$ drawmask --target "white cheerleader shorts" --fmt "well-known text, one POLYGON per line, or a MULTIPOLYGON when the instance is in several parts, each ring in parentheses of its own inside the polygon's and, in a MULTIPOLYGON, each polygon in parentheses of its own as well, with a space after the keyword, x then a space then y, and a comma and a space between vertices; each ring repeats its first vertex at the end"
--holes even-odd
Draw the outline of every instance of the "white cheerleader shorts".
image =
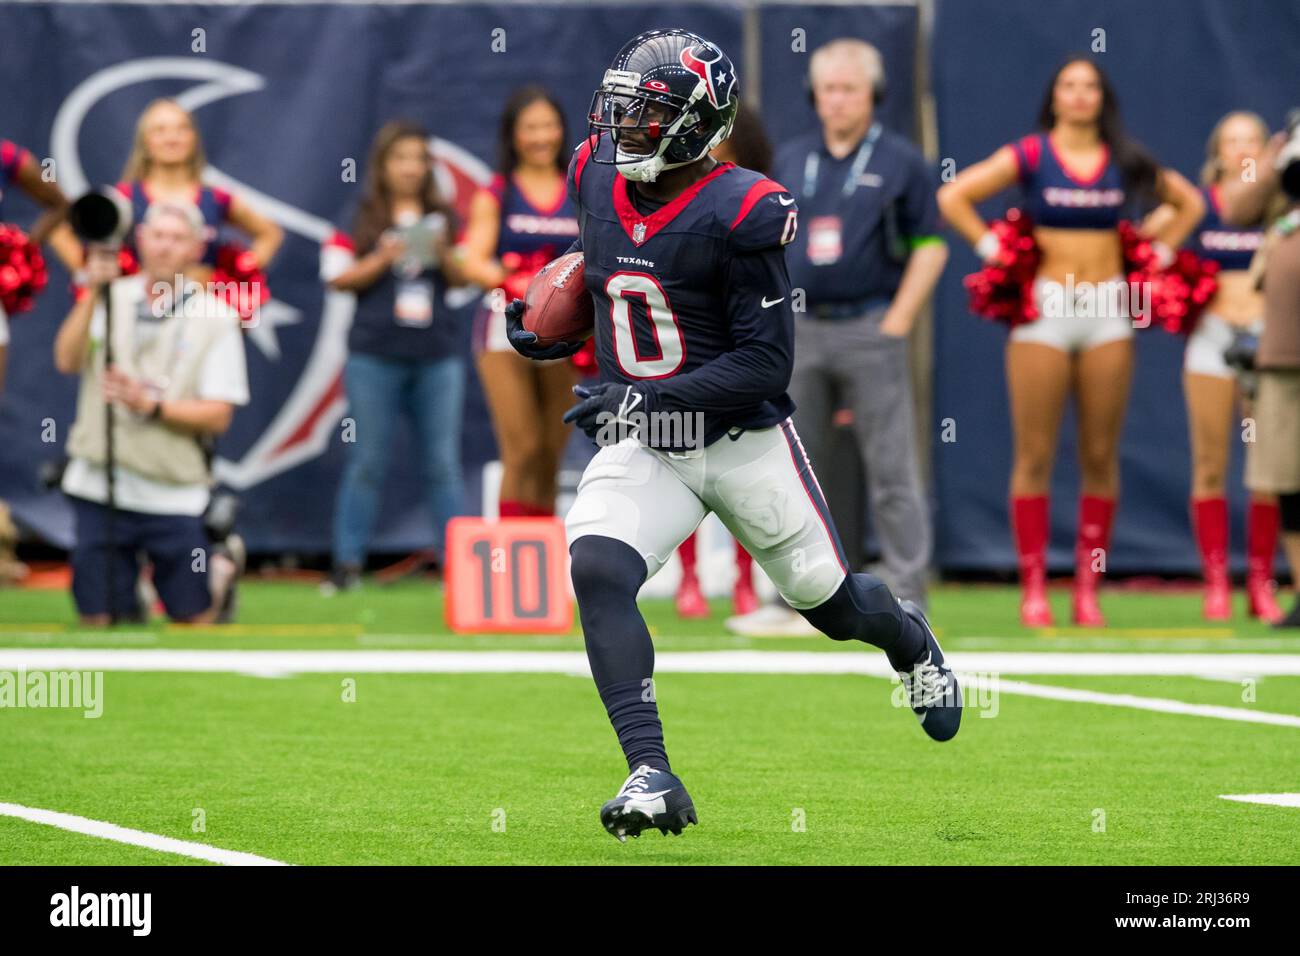
MULTIPOLYGON (((1194 332, 1189 337, 1186 348, 1184 368, 1186 372, 1224 378, 1234 378, 1235 372, 1225 361, 1224 354, 1231 344, 1238 328, 1216 314, 1204 313, 1200 319, 1194 332)), ((1262 317, 1242 329, 1257 335, 1263 331, 1264 323, 1262 317)))
POLYGON ((1128 302, 1129 288, 1124 276, 1116 276, 1109 280, 1093 283, 1062 283, 1038 278, 1034 284, 1034 297, 1039 316, 1035 321, 1016 326, 1010 333, 1011 341, 1039 343, 1068 353, 1082 352, 1114 341, 1132 338, 1133 328, 1128 302))

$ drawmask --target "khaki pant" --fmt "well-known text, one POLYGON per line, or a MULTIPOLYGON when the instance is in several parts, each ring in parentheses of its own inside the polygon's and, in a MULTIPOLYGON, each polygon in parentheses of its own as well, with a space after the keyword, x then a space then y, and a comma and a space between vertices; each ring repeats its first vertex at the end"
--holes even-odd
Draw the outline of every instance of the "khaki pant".
POLYGON ((1300 370, 1261 370, 1258 374, 1258 389, 1254 411, 1255 427, 1254 441, 1247 443, 1245 486, 1254 493, 1285 494, 1300 492, 1300 370))

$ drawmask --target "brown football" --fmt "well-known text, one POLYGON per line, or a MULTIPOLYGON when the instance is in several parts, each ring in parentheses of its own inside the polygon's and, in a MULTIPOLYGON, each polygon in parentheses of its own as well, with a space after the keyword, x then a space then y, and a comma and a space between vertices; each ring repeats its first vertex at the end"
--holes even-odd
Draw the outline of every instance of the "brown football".
POLYGON ((576 344, 590 337, 594 330, 594 304, 584 285, 584 261, 582 252, 573 252, 553 260, 543 267, 533 278, 525 294, 525 310, 522 321, 524 328, 538 335, 538 344, 543 346, 563 342, 576 344))

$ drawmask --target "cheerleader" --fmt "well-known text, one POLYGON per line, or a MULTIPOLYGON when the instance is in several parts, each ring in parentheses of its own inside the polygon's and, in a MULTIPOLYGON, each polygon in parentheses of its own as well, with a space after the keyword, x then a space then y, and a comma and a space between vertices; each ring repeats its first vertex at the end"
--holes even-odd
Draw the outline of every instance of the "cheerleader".
MULTIPOLYGON (((1206 212, 1191 239, 1191 248, 1202 258, 1219 263, 1218 289, 1186 343, 1184 379, 1192 453, 1192 516, 1205 579, 1203 613, 1206 620, 1221 621, 1232 617, 1228 567, 1228 510, 1225 489, 1236 393, 1235 377, 1224 356, 1238 334, 1259 335, 1263 330, 1263 301, 1248 273, 1254 252, 1263 244, 1263 223, 1244 228, 1227 225, 1221 216, 1221 185, 1227 177, 1239 175, 1246 163, 1258 161, 1270 134, 1264 121, 1252 112, 1232 112, 1221 119, 1209 136, 1201 179, 1206 212)), ((1248 571, 1246 585, 1249 615, 1273 623, 1284 615, 1274 596, 1272 565, 1278 542, 1280 518, 1276 496, 1256 493, 1249 502, 1247 525, 1248 571)), ((1149 222, 1169 212, 1162 206, 1149 222)))
MULTIPOLYGON (((42 178, 40 165, 29 151, 6 139, 0 139, 0 223, 4 222, 3 200, 5 191, 13 184, 43 208, 44 212, 33 225, 27 237, 32 246, 40 247, 66 213, 67 201, 57 185, 42 178)), ((0 499, 0 586, 17 583, 26 577, 28 569, 17 557, 15 550, 19 534, 11 518, 9 506, 0 499)), ((4 388, 9 337, 8 316, 4 306, 0 303, 0 394, 4 388)))
MULTIPOLYGON (((249 237, 252 268, 264 271, 283 241, 283 231, 277 224, 254 210, 241 198, 224 190, 203 184, 200 179, 207 162, 200 134, 191 114, 173 100, 162 97, 149 104, 138 119, 131 152, 116 188, 132 202, 134 222, 141 222, 148 207, 154 201, 179 200, 196 205, 204 217, 207 233, 202 265, 191 278, 202 283, 210 278, 219 253, 219 237, 223 226, 231 225, 249 237)), ((129 251, 133 251, 133 237, 128 233, 123 246, 129 251)))
POLYGON ((1052 614, 1046 591, 1046 552, 1049 536, 1049 489, 1059 425, 1068 394, 1076 403, 1081 481, 1072 606, 1073 623, 1086 626, 1104 625, 1095 590, 1104 570, 1119 482, 1117 452, 1133 364, 1132 328, 1118 226, 1123 213, 1164 202, 1172 212, 1153 240, 1163 262, 1201 219, 1205 207, 1195 188, 1176 172, 1158 167, 1149 154, 1123 131, 1115 95, 1100 66, 1077 56, 1058 68, 1049 85, 1038 116, 1039 131, 1007 144, 939 189, 938 202, 944 216, 986 262, 997 256, 999 242, 976 210, 976 205, 1019 182, 1041 259, 1033 291, 1039 318, 1013 327, 1005 354, 1014 438, 1014 460, 1010 486, 1010 509, 1022 584, 1021 621, 1027 627, 1051 626, 1052 614))
POLYGON ((504 307, 511 299, 523 297, 531 279, 543 265, 564 253, 578 236, 578 221, 567 189, 568 139, 562 111, 551 93, 532 84, 515 91, 505 105, 499 132, 499 171, 488 186, 478 191, 471 202, 465 236, 457 251, 462 272, 469 281, 489 290, 475 319, 473 341, 479 379, 488 402, 503 470, 499 495, 500 517, 554 515, 558 467, 571 431, 561 418, 572 404, 577 372, 569 359, 535 363, 517 354, 506 338, 504 307))

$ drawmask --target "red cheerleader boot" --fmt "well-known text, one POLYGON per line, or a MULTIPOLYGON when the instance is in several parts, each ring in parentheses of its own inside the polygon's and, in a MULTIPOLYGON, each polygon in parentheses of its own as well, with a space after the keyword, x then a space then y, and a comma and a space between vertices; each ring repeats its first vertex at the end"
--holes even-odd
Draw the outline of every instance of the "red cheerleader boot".
POLYGON ((1192 499, 1193 520, 1202 563, 1205 585, 1203 596, 1203 618, 1207 621, 1225 621, 1231 619, 1232 613, 1228 565, 1228 509, 1226 497, 1192 499))
POLYGON ((1075 625, 1086 627, 1104 627, 1106 622, 1097 600, 1097 588, 1104 570, 1114 510, 1114 500, 1091 495, 1083 495, 1080 500, 1079 517, 1075 554, 1076 569, 1072 607, 1072 619, 1075 625))
POLYGON ((1047 496, 1013 496, 1011 502, 1012 521, 1022 588, 1020 616, 1022 626, 1030 628, 1050 627, 1054 623, 1046 588, 1046 552, 1049 528, 1049 505, 1047 496))
POLYGON ((735 544, 735 558, 737 575, 733 591, 733 611, 736 616, 746 615, 758 609, 760 603, 754 589, 752 572, 753 558, 738 540, 735 544))
POLYGON ((702 593, 696 573, 696 562, 695 535, 691 534, 679 547, 678 552, 682 565, 682 577, 675 596, 676 610, 680 618, 689 619, 705 618, 709 616, 709 607, 702 593))
POLYGON ((1280 522, 1280 513, 1276 503, 1251 500, 1248 512, 1248 533, 1247 537, 1248 569, 1246 586, 1249 612, 1251 616, 1272 624, 1281 620, 1285 615, 1275 596, 1275 583, 1272 577, 1273 559, 1276 552, 1280 522))
POLYGON ((1097 574, 1090 572, 1086 575, 1077 573, 1072 600, 1072 621, 1077 626, 1095 628, 1105 627, 1106 622, 1097 601, 1096 582, 1097 574))
POLYGON ((1022 596, 1020 608, 1021 626, 1028 628, 1044 628, 1053 626, 1054 622, 1051 608, 1047 595, 1045 576, 1039 576, 1036 580, 1022 577, 1022 596))

